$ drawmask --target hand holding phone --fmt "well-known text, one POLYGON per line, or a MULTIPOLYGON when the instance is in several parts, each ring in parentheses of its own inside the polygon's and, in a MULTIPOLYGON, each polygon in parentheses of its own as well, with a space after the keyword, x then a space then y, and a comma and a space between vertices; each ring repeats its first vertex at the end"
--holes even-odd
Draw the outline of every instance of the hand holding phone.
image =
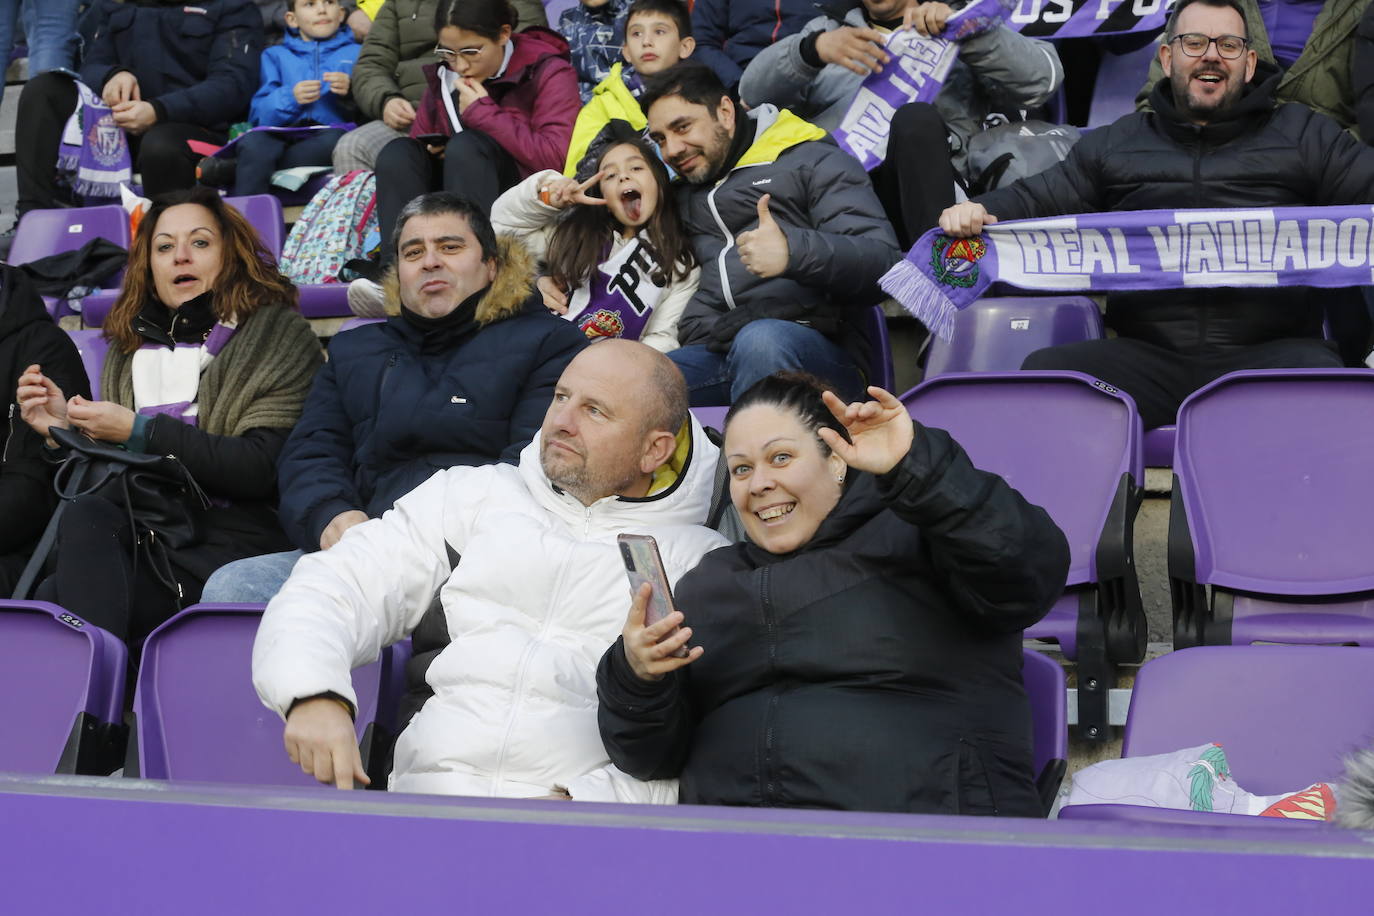
POLYGON ((699 658, 704 651, 699 646, 688 649, 687 643, 692 634, 690 628, 680 626, 684 617, 674 606, 665 571, 654 540, 650 536, 622 534, 617 539, 631 584, 633 600, 623 635, 626 657, 637 676, 644 680, 658 680, 665 674, 699 658))

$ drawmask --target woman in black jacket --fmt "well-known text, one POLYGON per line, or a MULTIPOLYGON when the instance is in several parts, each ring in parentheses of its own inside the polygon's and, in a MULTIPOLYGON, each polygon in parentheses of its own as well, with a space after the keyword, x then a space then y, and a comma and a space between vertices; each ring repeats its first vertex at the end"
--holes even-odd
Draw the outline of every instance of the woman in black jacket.
POLYGON ((313 374, 324 359, 317 338, 295 308, 297 294, 249 224, 209 188, 196 188, 159 197, 145 215, 133 240, 124 285, 103 327, 110 344, 102 374, 102 401, 66 396, 43 365, 30 366, 19 380, 18 401, 24 420, 53 447, 50 427, 64 427, 133 452, 176 457, 209 499, 192 505, 200 535, 189 544, 170 551, 135 518, 131 531, 129 509, 111 486, 71 502, 60 521, 52 576, 38 589, 37 597, 58 603, 79 616, 122 637, 138 640, 182 607, 195 602, 209 573, 235 558, 284 550, 290 546, 276 518, 275 461, 301 410, 313 374))
POLYGON ((641 779, 680 777, 682 802, 911 812, 1044 816, 1032 780, 1029 706, 1021 681, 1021 631, 1047 612, 1062 588, 1070 556, 1065 538, 1043 510, 1030 505, 1000 477, 977 470, 948 434, 913 423, 899 400, 877 387, 868 390, 876 400, 846 406, 805 377, 779 375, 764 379, 743 395, 727 416, 725 446, 731 495, 750 540, 710 553, 677 587, 677 611, 652 627, 643 626, 648 587, 637 594, 623 636, 602 658, 598 673, 601 733, 613 763, 641 779), (676 657, 691 639, 700 644, 676 657))

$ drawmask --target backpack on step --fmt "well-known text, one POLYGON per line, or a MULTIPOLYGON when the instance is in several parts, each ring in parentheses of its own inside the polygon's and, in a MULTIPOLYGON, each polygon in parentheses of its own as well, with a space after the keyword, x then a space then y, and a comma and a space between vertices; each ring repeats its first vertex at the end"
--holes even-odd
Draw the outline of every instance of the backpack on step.
POLYGON ((375 176, 372 171, 356 170, 333 178, 311 199, 294 225, 283 247, 279 268, 287 278, 298 284, 322 284, 339 282, 339 270, 350 260, 367 258, 378 248, 379 234, 375 194, 375 176))

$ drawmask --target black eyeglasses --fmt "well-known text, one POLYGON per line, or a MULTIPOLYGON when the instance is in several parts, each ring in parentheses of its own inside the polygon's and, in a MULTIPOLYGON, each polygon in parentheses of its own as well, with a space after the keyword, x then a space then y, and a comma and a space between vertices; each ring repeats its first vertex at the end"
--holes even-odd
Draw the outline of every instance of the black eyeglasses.
POLYGON ((1171 41, 1177 41, 1185 54, 1191 57, 1201 57, 1206 54, 1209 45, 1215 43, 1219 56, 1225 59, 1236 59, 1242 56, 1248 43, 1248 39, 1233 35, 1224 35, 1213 38, 1201 33, 1184 33, 1174 37, 1171 41))

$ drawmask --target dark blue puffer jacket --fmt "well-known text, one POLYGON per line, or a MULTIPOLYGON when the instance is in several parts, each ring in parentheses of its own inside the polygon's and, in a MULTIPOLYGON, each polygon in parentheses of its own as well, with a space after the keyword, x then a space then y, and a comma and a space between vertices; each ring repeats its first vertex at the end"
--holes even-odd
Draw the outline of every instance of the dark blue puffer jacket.
POLYGON ((802 29, 818 12, 815 0, 696 0, 691 15, 693 34, 697 46, 692 57, 711 67, 728 88, 734 87, 739 81, 745 67, 762 49, 802 29))
POLYGON ((230 124, 244 119, 258 82, 260 57, 264 40, 260 15, 251 0, 198 0, 171 2, 164 0, 96 0, 81 24, 87 48, 80 74, 83 81, 99 94, 106 81, 119 71, 131 71, 139 82, 141 98, 154 106, 159 121, 197 125, 212 130, 225 130, 230 124))
MULTIPOLYGON (((588 341, 572 323, 550 314, 530 289, 528 256, 520 248, 503 266, 476 311, 478 326, 440 352, 425 352, 425 333, 400 316, 340 334, 330 344, 328 362, 319 370, 301 416, 279 458, 280 520, 290 539, 304 551, 318 550, 321 532, 341 512, 359 508, 374 518, 441 468, 506 461, 513 464, 539 428, 563 369, 588 341)), ((395 303, 395 287, 390 283, 387 297, 395 303)), ((502 240, 503 251, 512 252, 510 243, 502 240)))

